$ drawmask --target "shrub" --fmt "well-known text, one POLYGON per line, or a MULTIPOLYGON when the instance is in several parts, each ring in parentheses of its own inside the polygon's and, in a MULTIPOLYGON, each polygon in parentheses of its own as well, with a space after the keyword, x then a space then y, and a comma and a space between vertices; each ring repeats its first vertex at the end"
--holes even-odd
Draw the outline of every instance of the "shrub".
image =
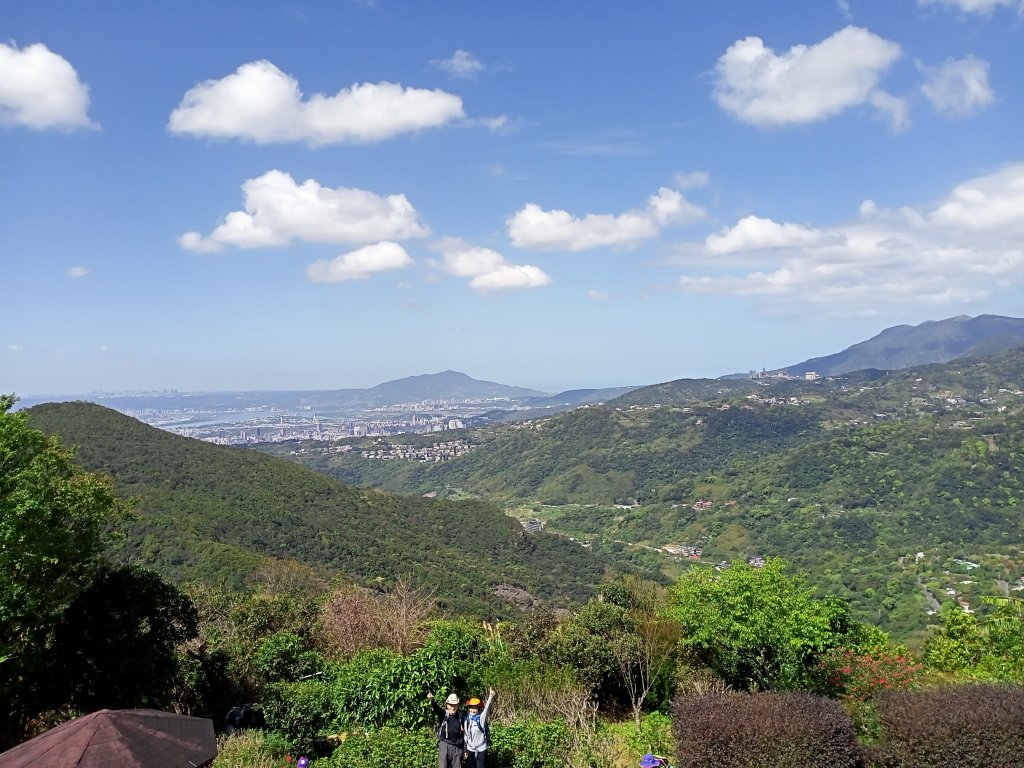
POLYGON ((571 746, 571 735, 568 727, 563 723, 554 722, 544 723, 536 721, 521 721, 509 724, 495 724, 491 727, 492 745, 488 752, 488 765, 492 768, 539 768, 563 765, 567 759, 571 746))
POLYGON ((990 768, 1019 768, 1024 765, 1024 686, 994 685, 970 685, 945 687, 915 692, 884 694, 875 698, 882 742, 878 749, 879 762, 894 768, 963 768, 967 766, 990 768))
POLYGON ((280 631, 261 640, 257 647, 254 659, 256 670, 268 681, 291 682, 323 670, 323 662, 315 652, 308 651, 304 640, 290 631, 280 631))
MULTIPOLYGON (((396 768, 433 768, 437 763, 437 739, 432 729, 418 729, 408 730, 391 727, 384 727, 379 729, 349 732, 330 757, 330 765, 340 768, 396 768)), ((492 728, 492 745, 488 752, 488 765, 492 768, 539 768, 562 765, 569 755, 569 730, 562 724, 525 721, 507 725, 495 724, 492 728)))
POLYGON ((853 724, 838 702, 811 694, 796 692, 774 692, 752 693, 725 692, 695 696, 678 696, 673 707, 673 726, 677 756, 682 764, 694 768, 759 768, 764 765, 776 768, 853 768, 860 764, 861 754, 853 724))
POLYGON ((253 730, 245 730, 229 736, 221 736, 218 740, 218 755, 212 764, 212 768, 279 768, 283 763, 288 750, 283 750, 262 732, 253 730))
POLYGON ((628 739, 631 749, 637 754, 644 754, 649 752, 661 755, 666 755, 674 752, 674 745, 672 741, 672 722, 669 716, 655 711, 647 714, 643 717, 639 730, 630 726, 628 739))
POLYGON ((267 686, 262 703, 262 708, 268 728, 282 733, 290 739, 292 749, 311 753, 320 737, 337 729, 338 719, 331 686, 327 683, 319 680, 308 680, 294 683, 284 683, 267 686))
POLYGON ((338 768, 394 768, 398 766, 405 768, 432 768, 437 765, 437 753, 436 738, 431 731, 424 729, 407 730, 391 727, 385 727, 376 730, 353 732, 348 733, 346 739, 340 743, 331 756, 329 764, 338 768))
POLYGON ((407 654, 422 643, 426 633, 425 620, 433 612, 435 605, 433 594, 415 588, 404 579, 399 579, 390 593, 381 595, 350 585, 337 588, 320 609, 316 633, 327 654, 333 659, 347 659, 367 648, 384 647, 401 654, 407 654))
POLYGON ((891 690, 902 690, 911 687, 922 667, 906 649, 877 647, 864 650, 842 647, 830 651, 819 665, 824 678, 821 687, 828 695, 844 697, 856 701, 865 701, 880 692, 891 690))
POLYGON ((500 720, 558 720, 575 721, 591 701, 589 691, 576 680, 573 670, 563 667, 554 667, 537 660, 525 661, 516 661, 506 658, 493 658, 482 672, 487 686, 492 687, 499 692, 492 709, 492 716, 500 720))
POLYGON ((707 568, 694 568, 686 572, 670 590, 669 616, 678 622, 682 630, 682 643, 694 660, 711 669, 731 687, 744 690, 785 689, 805 688, 811 682, 820 655, 845 641, 845 637, 854 627, 847 604, 832 598, 818 599, 804 577, 789 575, 787 563, 771 558, 763 568, 754 568, 741 561, 720 572, 707 568))

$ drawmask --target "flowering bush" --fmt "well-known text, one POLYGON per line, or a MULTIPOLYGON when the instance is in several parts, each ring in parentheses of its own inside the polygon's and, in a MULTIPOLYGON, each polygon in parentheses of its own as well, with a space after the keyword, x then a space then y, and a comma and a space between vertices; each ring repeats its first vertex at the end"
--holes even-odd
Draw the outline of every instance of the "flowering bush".
POLYGON ((913 655, 903 648, 877 647, 869 649, 857 649, 838 647, 829 652, 820 664, 820 669, 824 678, 824 690, 831 695, 857 701, 866 701, 880 691, 903 690, 911 687, 922 666, 913 655))

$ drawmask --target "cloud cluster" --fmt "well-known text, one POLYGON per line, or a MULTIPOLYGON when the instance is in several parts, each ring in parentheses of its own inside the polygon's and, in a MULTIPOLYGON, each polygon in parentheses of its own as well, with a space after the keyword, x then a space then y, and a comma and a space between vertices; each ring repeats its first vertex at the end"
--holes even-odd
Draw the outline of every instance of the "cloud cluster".
POLYGON ((994 100, 994 94, 988 82, 988 63, 973 56, 969 56, 963 59, 949 59, 937 67, 918 66, 927 78, 922 87, 922 91, 938 112, 955 117, 969 116, 978 112, 994 100))
POLYGON ((680 284, 686 292, 757 297, 777 309, 814 306, 819 311, 836 314, 875 313, 880 307, 909 303, 943 305, 982 299, 997 289, 1020 284, 1024 270, 1024 163, 1008 165, 993 173, 968 180, 956 187, 938 204, 925 208, 882 209, 869 200, 861 205, 858 216, 848 224, 820 229, 750 216, 718 234, 709 236, 700 248, 703 258, 712 258, 717 267, 714 274, 682 276, 680 284))
POLYGON ((382 240, 398 240, 429 235, 429 230, 420 223, 418 214, 404 194, 383 196, 359 189, 323 187, 313 178, 297 184, 290 175, 279 170, 271 170, 259 177, 246 180, 242 186, 245 210, 230 212, 208 237, 193 231, 178 237, 179 244, 189 250, 201 252, 221 251, 224 247, 253 248, 281 246, 296 240, 323 243, 366 243, 382 240))
POLYGON ((172 133, 226 139, 235 138, 263 144, 272 143, 303 142, 315 146, 339 143, 366 143, 384 140, 400 134, 443 125, 464 116, 462 101, 458 96, 439 90, 408 88, 389 82, 355 84, 331 96, 320 94, 304 97, 295 78, 283 72, 270 62, 264 60, 241 65, 235 73, 218 80, 208 80, 189 90, 169 118, 168 128, 172 133))
POLYGON ((448 273, 459 277, 470 278, 470 286, 479 293, 487 293, 515 289, 543 287, 552 283, 551 278, 537 266, 508 264, 502 254, 490 249, 472 245, 458 238, 445 238, 435 244, 435 248, 442 254, 442 260, 438 266, 448 273))
POLYGON ((714 97, 721 107, 743 121, 759 126, 777 126, 818 121, 859 105, 871 104, 891 117, 895 128, 905 128, 905 107, 900 107, 897 98, 878 90, 879 79, 901 55, 900 46, 859 27, 848 26, 818 44, 795 46, 785 53, 777 54, 758 37, 747 37, 731 45, 716 63, 714 97))
POLYGON ((374 273, 402 269, 413 265, 414 261, 400 244, 386 241, 368 245, 337 257, 331 260, 321 260, 308 265, 306 272, 307 278, 314 282, 331 283, 357 279, 365 279, 374 273))
POLYGON ((93 128, 97 126, 88 118, 89 88, 81 82, 76 71, 68 61, 42 44, 34 44, 22 49, 10 44, 0 43, 0 125, 17 125, 39 130, 55 128, 62 129, 93 128))
POLYGON ((618 215, 606 214, 587 214, 580 219, 563 210, 545 210, 535 203, 528 204, 507 219, 506 228, 512 243, 518 247, 548 250, 579 251, 608 246, 632 247, 643 241, 656 237, 664 226, 675 223, 687 223, 701 219, 706 215, 705 210, 687 200, 679 191, 663 186, 656 194, 649 196, 646 208, 631 210, 618 215))

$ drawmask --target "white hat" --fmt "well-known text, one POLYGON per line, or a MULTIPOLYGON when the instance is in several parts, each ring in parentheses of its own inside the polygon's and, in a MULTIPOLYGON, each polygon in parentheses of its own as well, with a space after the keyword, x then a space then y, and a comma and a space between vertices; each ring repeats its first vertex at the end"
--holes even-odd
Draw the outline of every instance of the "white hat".
POLYGON ((449 705, 453 705, 457 706, 461 700, 459 698, 456 694, 452 693, 447 696, 446 703, 449 705))

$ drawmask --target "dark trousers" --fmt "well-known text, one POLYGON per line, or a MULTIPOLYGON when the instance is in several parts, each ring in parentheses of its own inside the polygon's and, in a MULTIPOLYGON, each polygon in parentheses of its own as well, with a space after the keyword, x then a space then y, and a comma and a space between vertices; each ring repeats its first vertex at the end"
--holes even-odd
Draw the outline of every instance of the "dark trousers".
POLYGON ((469 758, 467 765, 471 768, 486 768, 486 764, 487 750, 482 750, 477 752, 470 751, 468 752, 469 758))
POLYGON ((440 740, 438 743, 438 764, 439 768, 460 768, 463 751, 462 747, 440 740))

